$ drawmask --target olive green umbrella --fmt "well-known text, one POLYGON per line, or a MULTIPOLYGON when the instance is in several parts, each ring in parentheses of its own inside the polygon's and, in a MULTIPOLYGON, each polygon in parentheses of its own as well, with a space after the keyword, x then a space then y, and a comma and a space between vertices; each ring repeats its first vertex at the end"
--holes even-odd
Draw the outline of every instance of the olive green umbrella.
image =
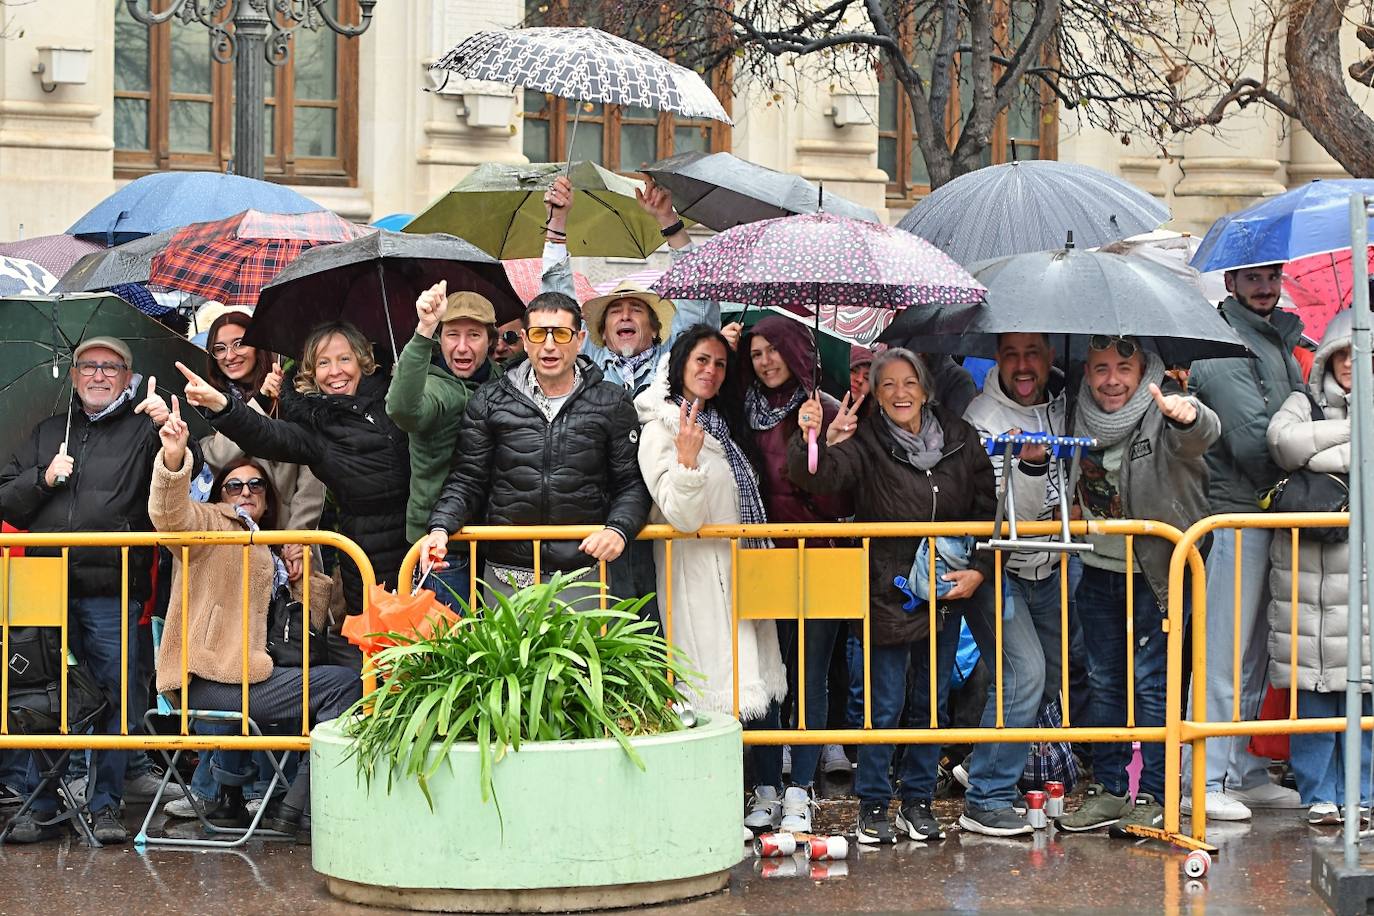
MULTIPOLYGON (((73 351, 85 339, 102 336, 115 337, 128 345, 133 356, 133 370, 144 378, 145 386, 137 392, 139 401, 146 393, 146 378, 156 376, 158 389, 165 399, 180 391, 183 378, 174 365, 178 360, 199 371, 204 367, 206 353, 112 293, 0 298, 0 457, 1 462, 13 455, 39 422, 56 414, 68 412, 72 399, 69 376, 73 351)), ((212 432, 196 410, 182 412, 196 438, 212 432)))
MULTIPOLYGON (((501 260, 541 256, 548 210, 542 198, 565 168, 565 163, 514 165, 491 163, 483 164, 404 227, 404 232, 423 233, 445 232, 461 238, 501 260)), ((575 192, 566 228, 569 254, 578 256, 645 258, 664 243, 658 223, 636 202, 635 191, 644 187, 643 182, 620 175, 585 160, 566 168, 575 192)))

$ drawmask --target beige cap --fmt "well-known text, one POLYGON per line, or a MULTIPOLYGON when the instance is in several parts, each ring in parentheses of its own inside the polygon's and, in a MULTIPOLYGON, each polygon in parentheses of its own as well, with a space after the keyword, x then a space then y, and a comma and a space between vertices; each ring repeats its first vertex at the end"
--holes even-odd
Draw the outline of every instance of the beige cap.
POLYGON ((133 360, 132 353, 128 345, 121 340, 112 337, 98 336, 85 339, 79 343, 73 352, 73 363, 79 360, 84 352, 90 349, 99 347, 108 349, 119 354, 123 359, 128 368, 133 368, 133 360))
POLYGON ((470 319, 483 324, 493 325, 497 322, 494 307, 490 300, 476 292, 468 291, 459 291, 448 295, 446 308, 440 320, 444 322, 460 319, 470 319))
POLYGON ((641 301, 657 315, 660 326, 660 336, 665 338, 672 325, 676 309, 673 302, 630 282, 622 282, 608 294, 588 300, 582 307, 582 313, 593 343, 597 346, 605 346, 602 324, 605 312, 616 300, 629 299, 641 301))

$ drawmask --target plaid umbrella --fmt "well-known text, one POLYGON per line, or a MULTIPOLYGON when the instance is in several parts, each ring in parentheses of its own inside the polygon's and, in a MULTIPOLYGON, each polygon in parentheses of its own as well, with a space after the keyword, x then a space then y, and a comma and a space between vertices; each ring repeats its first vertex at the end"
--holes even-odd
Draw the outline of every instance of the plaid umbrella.
MULTIPOLYGON (((541 292, 543 263, 541 258, 519 258, 502 261, 507 276, 518 297, 526 305, 541 292)), ((583 273, 573 272, 573 279, 575 296, 579 303, 584 303, 599 294, 598 290, 583 273)))
POLYGON ((20 258, 37 263, 56 276, 62 276, 85 254, 102 249, 102 245, 63 234, 36 237, 0 244, 0 256, 20 258))
POLYGON ((708 118, 730 124, 731 119, 700 75, 634 43, 594 28, 539 27, 479 32, 462 41, 430 67, 466 77, 523 87, 579 101, 628 105, 673 112, 688 118, 708 118))
POLYGON ((205 296, 228 305, 255 307, 261 289, 303 252, 319 245, 350 241, 376 231, 345 220, 327 211, 287 215, 247 210, 226 219, 190 225, 174 234, 165 248, 153 257, 150 283, 205 296))
POLYGON ((57 281, 52 274, 36 262, 24 259, 0 256, 0 296, 9 296, 29 294, 42 294, 51 291, 57 281))

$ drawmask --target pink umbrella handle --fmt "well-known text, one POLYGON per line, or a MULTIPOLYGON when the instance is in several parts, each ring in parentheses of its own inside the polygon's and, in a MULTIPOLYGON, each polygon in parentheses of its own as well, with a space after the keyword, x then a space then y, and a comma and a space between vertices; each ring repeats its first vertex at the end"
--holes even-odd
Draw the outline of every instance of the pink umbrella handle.
POLYGON ((808 472, 814 475, 817 472, 818 460, 817 431, 814 429, 808 429, 807 433, 808 451, 808 472))

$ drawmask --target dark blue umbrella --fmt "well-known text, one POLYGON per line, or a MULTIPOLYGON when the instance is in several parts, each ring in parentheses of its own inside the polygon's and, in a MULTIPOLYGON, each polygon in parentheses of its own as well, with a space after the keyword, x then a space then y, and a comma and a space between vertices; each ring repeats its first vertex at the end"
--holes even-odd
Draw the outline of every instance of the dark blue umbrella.
POLYGON ((324 210, 321 205, 284 186, 234 175, 206 172, 162 172, 136 179, 95 206, 68 230, 68 234, 111 246, 193 223, 219 220, 250 209, 272 213, 295 214, 324 210))
POLYGON ((1072 232, 1072 243, 1084 249, 1156 229, 1171 217, 1167 208, 1148 194, 1120 178, 1091 167, 1062 162, 1030 160, 985 167, 958 177, 925 196, 897 225, 926 240, 966 267, 975 262, 1030 252, 1062 248, 1072 232))
MULTIPOLYGON (((1327 253, 1350 248, 1349 198, 1353 194, 1374 195, 1374 180, 1340 179, 1314 181, 1221 218, 1208 231, 1190 263, 1201 272, 1234 269, 1247 266, 1283 263, 1310 255, 1327 253)), ((1374 236, 1373 219, 1369 228, 1374 236)))

